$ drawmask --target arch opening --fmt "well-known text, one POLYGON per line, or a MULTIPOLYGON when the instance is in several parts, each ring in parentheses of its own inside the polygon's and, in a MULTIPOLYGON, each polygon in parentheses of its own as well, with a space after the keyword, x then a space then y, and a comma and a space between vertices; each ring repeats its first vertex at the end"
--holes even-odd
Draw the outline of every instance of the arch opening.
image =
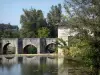
POLYGON ((3 48, 3 54, 7 54, 8 47, 7 49, 7 46, 11 43, 6 43, 3 48))
POLYGON ((37 49, 34 45, 30 44, 29 44, 25 46, 23 50, 23 53, 26 54, 37 54, 37 49))
POLYGON ((15 47, 12 46, 8 46, 12 43, 6 43, 3 47, 3 54, 15 54, 15 47))
POLYGON ((45 52, 48 53, 52 53, 56 52, 57 48, 57 45, 55 43, 52 43, 48 44, 45 48, 45 52))

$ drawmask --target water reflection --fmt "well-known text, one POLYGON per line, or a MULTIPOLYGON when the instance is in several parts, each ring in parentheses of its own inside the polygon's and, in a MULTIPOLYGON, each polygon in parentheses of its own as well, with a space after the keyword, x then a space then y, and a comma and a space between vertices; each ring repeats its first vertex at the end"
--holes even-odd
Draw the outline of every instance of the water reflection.
POLYGON ((87 73, 88 68, 87 67, 83 67, 83 65, 79 62, 64 58, 48 57, 38 57, 40 56, 29 57, 23 56, 25 57, 15 57, 8 59, 4 57, 0 58, 0 75, 33 75, 31 74, 36 75, 89 75, 88 71, 87 73))
POLYGON ((60 58, 59 60, 63 60, 63 64, 62 65, 60 61, 60 65, 58 67, 58 75, 89 75, 88 71, 88 67, 82 65, 84 64, 82 63, 81 62, 70 59, 65 58, 63 59, 60 58))
MULTIPOLYGON (((47 63, 47 57, 40 57, 36 56, 32 57, 28 57, 24 56, 26 57, 15 57, 11 59, 8 60, 7 58, 3 57, 1 58, 0 63, 0 75, 33 75, 31 74, 38 75, 58 75, 57 72, 58 72, 57 69, 58 65, 57 67, 57 61, 55 62, 51 61, 53 60, 51 59, 48 60, 52 62, 51 63, 47 63)), ((55 59, 54 57, 53 61, 55 59)))

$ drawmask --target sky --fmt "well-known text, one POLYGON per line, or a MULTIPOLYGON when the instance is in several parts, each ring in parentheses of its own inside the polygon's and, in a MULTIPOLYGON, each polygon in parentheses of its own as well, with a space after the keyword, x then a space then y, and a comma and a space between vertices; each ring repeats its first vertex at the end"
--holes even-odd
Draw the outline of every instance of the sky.
POLYGON ((63 0, 0 0, 0 23, 8 24, 9 23, 12 25, 18 25, 20 29, 21 25, 20 24, 20 15, 23 14, 23 9, 22 11, 23 7, 25 9, 30 9, 31 7, 38 10, 39 9, 41 9, 43 11, 45 18, 48 12, 49 12, 52 5, 56 5, 60 3, 63 4, 63 0))

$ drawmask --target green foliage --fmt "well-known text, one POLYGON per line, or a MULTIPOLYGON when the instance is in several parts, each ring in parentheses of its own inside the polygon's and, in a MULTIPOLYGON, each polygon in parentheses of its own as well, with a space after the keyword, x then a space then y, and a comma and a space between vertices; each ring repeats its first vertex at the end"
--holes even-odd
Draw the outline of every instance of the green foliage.
POLYGON ((66 39, 66 41, 61 38, 58 38, 56 42, 58 44, 58 48, 64 49, 63 50, 63 54, 65 55, 69 55, 69 48, 67 43, 68 41, 66 39))
POLYGON ((29 46, 28 49, 28 54, 36 54, 37 52, 37 48, 33 46, 29 46))
POLYGON ((42 10, 37 10, 32 8, 29 10, 23 9, 24 13, 25 14, 21 15, 20 22, 22 26, 21 30, 21 34, 22 36, 20 37, 37 37, 38 34, 37 30, 42 27, 45 27, 47 24, 42 12, 42 10))
POLYGON ((47 20, 50 30, 50 36, 53 37, 57 37, 57 33, 58 35, 57 30, 57 25, 61 22, 62 14, 62 9, 61 4, 56 5, 58 6, 54 6, 52 5, 51 9, 47 15, 47 20))
POLYGON ((28 10, 24 9, 23 8, 24 14, 22 14, 20 18, 20 22, 22 26, 21 31, 20 29, 21 35, 21 37, 49 37, 47 36, 52 37, 57 37, 58 33, 57 32, 57 27, 58 29, 57 24, 61 22, 62 13, 61 8, 61 4, 58 4, 58 6, 53 6, 52 5, 51 10, 47 15, 47 22, 46 19, 45 20, 44 16, 42 12, 42 10, 37 10, 32 8, 28 10), (47 28, 43 30, 42 27, 43 27, 47 28), (46 30, 46 33, 43 32, 46 30), (48 36, 47 34, 48 32, 48 36), (40 34, 41 33, 43 34, 40 34))
POLYGON ((68 48, 67 41, 65 41, 61 38, 59 38, 58 37, 57 42, 60 48, 68 48))
POLYGON ((81 54, 82 52, 82 56, 84 56, 84 60, 87 60, 87 62, 91 62, 90 66, 91 64, 93 67, 94 69, 95 67, 95 73, 94 71, 93 75, 98 75, 99 71, 98 70, 100 67, 100 62, 99 64, 100 60, 100 1, 98 0, 71 0, 69 1, 65 0, 64 4, 65 2, 64 6, 68 15, 67 17, 70 19, 67 19, 67 25, 71 25, 69 27, 72 29, 76 30, 80 35, 78 35, 82 37, 78 37, 76 38, 80 39, 81 43, 80 41, 79 44, 76 44, 76 47, 82 51, 81 54), (92 37, 88 39, 87 37, 89 36, 92 37))
POLYGON ((0 32, 0 36, 1 38, 3 34, 1 30, 0 32))
POLYGON ((48 23, 51 25, 56 25, 56 24, 61 22, 61 16, 62 18, 61 14, 62 16, 61 4, 58 4, 58 6, 53 6, 52 4, 51 10, 47 15, 48 23))
POLYGON ((90 38, 87 38, 83 39, 83 35, 81 38, 80 36, 78 37, 76 36, 78 35, 74 36, 72 40, 71 39, 72 45, 70 47, 70 54, 75 57, 79 57, 84 58, 84 57, 89 55, 91 47, 90 44, 90 40, 91 42, 90 38))
POLYGON ((38 36, 37 37, 41 38, 45 38, 49 37, 49 29, 45 27, 41 27, 43 28, 39 28, 37 32, 38 32, 38 36))
POLYGON ((12 35, 11 38, 19 38, 20 36, 20 32, 18 31, 12 31, 12 35))
POLYGON ((4 38, 18 38, 19 36, 19 32, 10 30, 5 30, 2 35, 1 37, 4 38))
POLYGON ((19 30, 18 26, 14 26, 9 24, 0 24, 0 38, 18 38, 19 37, 19 33, 18 30, 19 30))

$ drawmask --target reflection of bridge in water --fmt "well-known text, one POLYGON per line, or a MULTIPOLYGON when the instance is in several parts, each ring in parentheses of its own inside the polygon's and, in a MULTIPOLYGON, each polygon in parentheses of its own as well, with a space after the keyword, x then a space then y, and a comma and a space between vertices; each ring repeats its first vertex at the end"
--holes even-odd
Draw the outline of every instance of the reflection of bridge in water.
MULTIPOLYGON (((52 59, 47 57, 43 57, 35 56, 34 57, 30 56, 16 57, 12 57, 14 58, 9 59, 4 56, 2 56, 0 60, 1 60, 0 63, 1 61, 2 65, 5 65, 3 66, 10 69, 14 67, 14 65, 21 64, 22 64, 21 67, 24 72, 24 74, 22 75, 25 75, 26 71, 27 71, 31 70, 35 72, 33 73, 34 75, 36 71, 37 73, 40 69, 41 71, 39 72, 43 72, 41 73, 46 72, 44 69, 45 69, 45 67, 49 70, 53 70, 58 68, 58 64, 57 60, 55 61, 57 62, 53 62, 53 60, 57 59, 58 58, 52 58, 52 59), (53 69, 50 69, 51 68, 53 69)), ((57 71, 55 75, 59 75, 57 73, 57 71)), ((18 68, 17 65, 16 68, 18 68)), ((39 74, 40 75, 42 73, 39 74)), ((27 73, 26 75, 28 75, 27 73)), ((50 75, 52 75, 51 73, 50 75)))
MULTIPOLYGON (((20 57, 21 56, 9 58, 7 56, 7 58, 3 56, 0 58, 0 69, 1 67, 1 63, 2 65, 2 69, 3 67, 5 68, 2 70, 6 70, 6 68, 13 71, 12 69, 16 70, 16 72, 18 72, 17 74, 19 75, 29 75, 34 74, 39 75, 43 74, 43 75, 47 74, 45 75, 72 75, 79 74, 81 75, 81 65, 79 68, 78 66, 74 67, 72 64, 76 62, 69 62, 68 60, 66 64, 64 64, 64 58, 52 57, 47 57, 33 56, 35 57, 30 56, 26 56, 20 57), (24 74, 20 74, 19 73, 19 71, 22 73, 24 74), (71 63, 70 65, 67 63, 71 63), (67 65, 67 67, 64 66, 67 65), (29 73, 31 74, 28 74, 29 73)), ((86 75, 88 74, 83 74, 82 72, 82 75, 86 75)), ((13 72, 15 73, 15 71, 13 72)))
POLYGON ((3 55, 1 56, 0 57, 0 61, 4 64, 12 63, 16 63, 21 62, 27 64, 25 63, 30 64, 28 63, 38 64, 39 65, 42 60, 44 64, 45 63, 49 65, 50 64, 58 64, 58 57, 50 56, 24 56, 26 55, 21 56, 9 55, 3 55))

